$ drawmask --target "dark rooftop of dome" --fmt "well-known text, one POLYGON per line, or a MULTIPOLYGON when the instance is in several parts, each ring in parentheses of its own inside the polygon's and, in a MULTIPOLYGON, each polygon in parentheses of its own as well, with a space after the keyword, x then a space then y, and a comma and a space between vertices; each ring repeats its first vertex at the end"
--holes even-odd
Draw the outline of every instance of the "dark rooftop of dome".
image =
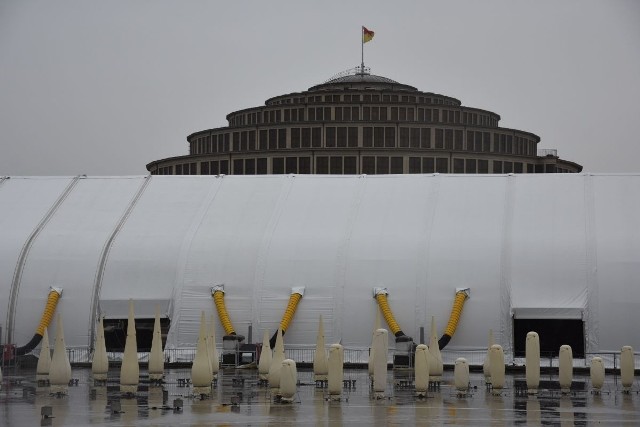
POLYGON ((389 89, 400 89, 404 90, 417 91, 416 87, 400 83, 387 77, 370 74, 367 67, 362 73, 358 67, 338 74, 326 81, 308 89, 311 91, 339 88, 356 88, 361 89, 366 88, 389 89))

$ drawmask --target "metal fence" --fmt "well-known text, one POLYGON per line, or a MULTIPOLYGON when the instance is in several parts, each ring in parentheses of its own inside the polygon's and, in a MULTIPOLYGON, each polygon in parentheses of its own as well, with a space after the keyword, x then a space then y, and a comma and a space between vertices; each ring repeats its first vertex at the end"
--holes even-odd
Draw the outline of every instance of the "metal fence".
MULTIPOLYGON (((464 357, 470 366, 482 366, 487 354, 487 350, 443 350, 441 354, 444 365, 454 365, 457 358, 464 357)), ((618 369, 620 365, 620 352, 602 352, 600 353, 587 353, 584 358, 573 358, 573 364, 575 368, 589 368, 593 357, 601 357, 606 368, 618 369)), ((286 346, 285 351, 285 357, 300 363, 313 363, 316 347, 304 346, 286 346)), ((192 363, 195 357, 195 348, 181 348, 177 349, 164 349, 165 362, 169 364, 192 363)), ((367 364, 369 359, 369 348, 344 348, 344 363, 354 365, 367 364)), ((67 353, 71 364, 76 365, 90 363, 92 359, 90 351, 86 346, 79 348, 67 348, 67 353)), ((541 356, 541 368, 556 368, 560 365, 557 354, 543 354, 541 356)), ((112 363, 122 361, 123 352, 107 352, 108 358, 112 363)), ((525 358, 513 358, 513 361, 507 360, 507 364, 514 366, 525 366, 525 358)), ((138 352, 138 360, 143 363, 148 362, 149 352, 138 352)), ((634 352, 635 368, 640 369, 640 352, 634 352)), ((388 360, 391 364, 396 350, 390 349, 388 355, 388 360)), ((220 347, 217 351, 221 358, 223 351, 220 347)))

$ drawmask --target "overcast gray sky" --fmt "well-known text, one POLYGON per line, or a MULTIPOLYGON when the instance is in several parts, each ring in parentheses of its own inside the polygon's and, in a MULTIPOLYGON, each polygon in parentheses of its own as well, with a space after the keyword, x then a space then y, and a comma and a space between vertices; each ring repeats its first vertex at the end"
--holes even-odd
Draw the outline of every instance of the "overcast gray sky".
POLYGON ((360 63, 360 25, 376 31, 373 41, 365 45, 365 62, 375 73, 427 91, 453 96, 467 106, 485 109, 501 114, 500 126, 530 131, 543 138, 538 148, 557 148, 561 157, 582 164, 586 172, 640 172, 640 83, 640 2, 635 0, 583 1, 377 1, 172 1, 0 0, 0 175, 101 175, 146 174, 145 165, 150 161, 188 153, 186 136, 195 131, 226 125, 226 113, 263 104, 268 97, 304 90, 360 63))

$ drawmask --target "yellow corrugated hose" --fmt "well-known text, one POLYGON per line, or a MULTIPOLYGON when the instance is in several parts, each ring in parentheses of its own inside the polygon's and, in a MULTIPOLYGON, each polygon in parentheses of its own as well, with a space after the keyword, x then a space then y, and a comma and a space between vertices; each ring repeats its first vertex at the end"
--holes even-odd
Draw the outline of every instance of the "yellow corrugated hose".
POLYGON ((222 325, 227 335, 234 335, 235 331, 233 327, 226 309, 224 301, 224 291, 216 290, 213 294, 213 296, 217 311, 222 325))
POLYGON ((391 331, 394 335, 401 330, 392 313, 387 301, 387 296, 383 293, 379 293, 376 295, 376 299, 385 319, 391 331))
POLYGON ((467 294, 463 291, 460 291, 456 293, 449 321, 446 328, 444 333, 450 337, 452 337, 456 330, 461 314, 464 304, 467 298, 467 294))
POLYGON ((55 312, 56 307, 60 296, 60 292, 52 288, 49 293, 46 305, 39 325, 35 333, 43 337, 45 329, 49 326, 55 312))
POLYGON ((302 297, 302 295, 298 293, 292 293, 289 300, 288 304, 283 315, 283 317, 280 323, 280 329, 282 329, 283 333, 286 331, 295 313, 298 304, 302 297))

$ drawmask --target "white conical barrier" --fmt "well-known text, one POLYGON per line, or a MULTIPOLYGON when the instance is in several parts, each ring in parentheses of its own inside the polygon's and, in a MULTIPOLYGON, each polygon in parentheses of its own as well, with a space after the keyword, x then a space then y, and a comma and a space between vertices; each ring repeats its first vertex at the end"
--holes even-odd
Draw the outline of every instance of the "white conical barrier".
POLYGON ((323 326, 322 315, 320 315, 319 320, 319 324, 317 337, 316 344, 316 348, 314 356, 313 366, 314 380, 327 380, 328 369, 328 364, 327 355, 325 347, 324 329, 323 326))
POLYGON ((504 353, 502 347, 497 344, 493 344, 490 350, 490 366, 493 394, 500 394, 505 384, 505 374, 504 353))
POLYGON ((154 324, 151 349, 149 356, 148 371, 150 380, 155 381, 163 380, 164 372, 164 355, 162 347, 162 336, 160 318, 160 307, 156 305, 156 310, 154 324))
POLYGON ((281 401, 285 403, 290 403, 293 399, 297 391, 297 370, 295 361, 286 358, 282 363, 280 374, 280 388, 281 401))
POLYGON ((207 327, 204 310, 201 314, 198 340, 194 359, 191 371, 191 378, 193 386, 193 395, 205 395, 207 396, 211 394, 211 384, 213 379, 211 369, 211 363, 209 355, 207 340, 207 327))
POLYGON ((328 378, 327 382, 329 397, 333 400, 339 400, 342 392, 344 375, 343 367, 344 363, 344 357, 343 346, 340 344, 332 344, 329 349, 328 370, 328 378))
POLYGON ((623 388, 623 392, 629 392, 633 384, 634 378, 634 372, 635 368, 634 363, 634 357, 633 348, 630 346, 623 346, 621 350, 621 381, 623 388))
POLYGON ((134 305, 133 300, 130 300, 129 305, 129 310, 127 330, 127 335, 120 374, 120 389, 121 393, 134 394, 137 392, 139 381, 139 366, 137 352, 137 342, 135 324, 134 305))
POLYGON ((101 316, 97 327, 96 339, 94 345, 94 350, 92 364, 92 372, 94 380, 99 381, 106 381, 107 379, 109 366, 104 333, 104 327, 103 316, 101 316))
POLYGON ((469 388, 469 368, 468 361, 464 358, 459 358, 455 360, 454 371, 454 386, 458 392, 462 393, 466 393, 469 388))
POLYGON ((68 391, 68 384, 71 378, 71 368, 66 348, 64 337, 64 333, 62 321, 60 314, 57 315, 57 326, 56 333, 53 356, 52 357, 49 376, 50 388, 50 393, 59 393, 66 394, 68 391))
POLYGON ((605 375, 605 371, 604 364, 602 358, 598 357, 594 357, 591 362, 590 371, 590 375, 592 386, 596 392, 600 391, 604 383, 605 375))
POLYGON ((415 358, 414 378, 416 396, 421 397, 426 397, 429 384, 429 372, 428 347, 424 344, 420 344, 416 347, 415 358))
POLYGON ((279 395, 280 379, 280 372, 282 367, 282 363, 285 359, 284 347, 282 334, 282 330, 278 328, 276 340, 273 352, 272 362, 270 367, 268 376, 269 386, 275 395, 279 395))
POLYGON ((270 347, 269 331, 265 329, 263 336, 263 340, 260 354, 260 358, 258 364, 258 372, 260 380, 264 381, 268 380, 268 376, 269 372, 272 362, 272 351, 270 347))
POLYGON ((488 343, 486 356, 483 365, 483 372, 485 379, 485 384, 491 384, 490 361, 490 352, 491 346, 495 344, 492 328, 491 330, 490 328, 488 338, 488 343))
POLYGON ((559 383, 562 394, 569 394, 573 378, 573 365, 572 348, 568 345, 561 345, 559 353, 559 383))
POLYGON ((536 394, 540 383, 540 350, 539 337, 537 333, 532 331, 532 332, 527 333, 526 339, 525 356, 526 382, 529 395, 530 394, 536 394))
POLYGON ((219 357, 217 351, 216 344, 215 321, 215 317, 213 314, 210 316, 209 329, 209 341, 210 345, 209 348, 210 352, 209 353, 211 361, 211 369, 213 378, 216 378, 219 371, 219 357))
POLYGON ((374 335, 373 347, 374 351, 374 365, 373 386, 374 394, 377 399, 384 398, 384 394, 386 389, 388 353, 388 330, 380 328, 382 329, 377 329, 374 335))
POLYGON ((436 317, 432 316, 431 325, 431 334, 429 344, 429 368, 430 380, 438 382, 441 381, 443 373, 443 363, 438 341, 436 323, 435 318, 436 317))
POLYGON ((51 356, 48 333, 47 328, 44 329, 43 337, 41 343, 41 348, 36 370, 36 381, 45 381, 49 379, 49 376, 51 364, 51 356))

